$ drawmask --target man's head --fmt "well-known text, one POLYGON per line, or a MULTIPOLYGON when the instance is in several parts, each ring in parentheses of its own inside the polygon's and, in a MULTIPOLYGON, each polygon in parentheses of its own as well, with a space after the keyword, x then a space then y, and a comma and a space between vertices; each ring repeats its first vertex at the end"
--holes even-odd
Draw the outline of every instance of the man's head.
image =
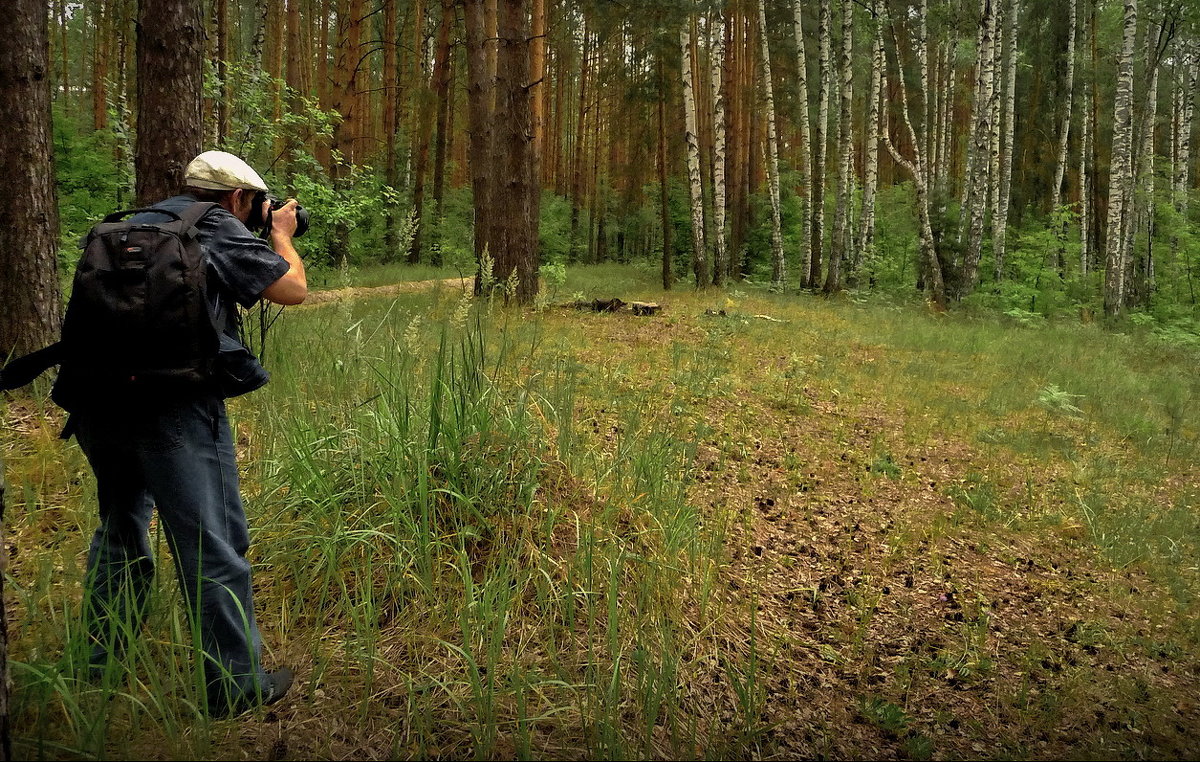
POLYGON ((267 186, 255 170, 235 155, 221 151, 208 151, 199 155, 189 163, 185 170, 185 192, 201 201, 212 201, 221 205, 244 223, 250 218, 254 198, 258 193, 267 191, 267 186))

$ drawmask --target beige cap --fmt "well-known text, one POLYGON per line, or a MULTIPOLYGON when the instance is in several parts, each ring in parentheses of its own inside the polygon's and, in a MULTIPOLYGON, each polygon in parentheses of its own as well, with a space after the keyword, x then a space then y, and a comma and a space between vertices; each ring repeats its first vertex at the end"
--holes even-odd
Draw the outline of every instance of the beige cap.
POLYGON ((188 186, 213 190, 249 189, 267 191, 267 186, 258 173, 239 157, 226 152, 213 150, 202 153, 192 160, 185 169, 185 181, 188 186))

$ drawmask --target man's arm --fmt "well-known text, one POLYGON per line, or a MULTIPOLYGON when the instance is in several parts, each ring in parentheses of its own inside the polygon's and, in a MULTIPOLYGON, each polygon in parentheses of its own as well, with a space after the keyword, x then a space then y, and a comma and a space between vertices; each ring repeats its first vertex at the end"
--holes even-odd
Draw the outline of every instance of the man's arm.
POLYGON ((273 249, 288 262, 289 268, 287 272, 263 291, 262 297, 268 301, 283 305, 296 305, 303 302, 308 292, 304 265, 292 242, 296 226, 295 210, 298 204, 294 199, 290 199, 283 207, 273 212, 272 219, 271 244, 273 249))

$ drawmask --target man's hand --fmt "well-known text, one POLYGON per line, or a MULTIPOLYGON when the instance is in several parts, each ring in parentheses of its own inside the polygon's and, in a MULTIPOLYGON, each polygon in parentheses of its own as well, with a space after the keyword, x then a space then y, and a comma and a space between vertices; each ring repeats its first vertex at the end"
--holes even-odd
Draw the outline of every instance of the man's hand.
POLYGON ((277 234, 284 236, 289 240, 293 238, 297 227, 296 210, 299 205, 295 198, 289 198, 282 207, 272 212, 271 220, 272 224, 271 228, 273 237, 277 234))
POLYGON ((295 199, 289 199, 281 208, 273 212, 271 234, 271 247, 286 260, 290 267, 289 271, 265 290, 262 295, 267 300, 278 304, 293 305, 301 303, 307 295, 307 282, 303 263, 293 245, 292 240, 297 226, 296 211, 298 204, 295 199))

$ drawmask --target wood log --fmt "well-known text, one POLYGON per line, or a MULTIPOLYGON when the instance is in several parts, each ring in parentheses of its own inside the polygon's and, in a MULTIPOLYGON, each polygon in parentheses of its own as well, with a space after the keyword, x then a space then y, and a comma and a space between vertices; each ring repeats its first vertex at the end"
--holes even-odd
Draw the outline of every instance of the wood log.
POLYGON ((657 303, 636 301, 629 303, 635 316, 652 316, 662 313, 662 306, 657 303))

